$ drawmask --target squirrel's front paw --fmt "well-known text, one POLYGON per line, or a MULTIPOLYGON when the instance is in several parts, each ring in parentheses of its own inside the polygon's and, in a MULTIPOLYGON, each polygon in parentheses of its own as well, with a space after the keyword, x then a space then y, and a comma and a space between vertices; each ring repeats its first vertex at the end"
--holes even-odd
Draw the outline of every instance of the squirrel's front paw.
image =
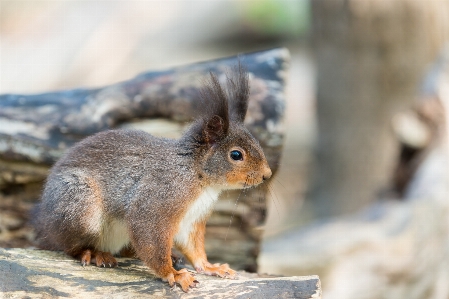
POLYGON ((199 273, 216 276, 223 278, 227 278, 234 279, 237 277, 237 272, 231 269, 228 264, 221 264, 221 265, 217 263, 216 264, 212 264, 208 262, 206 262, 200 267, 195 267, 198 273, 199 273))
POLYGON ((169 285, 173 287, 175 283, 179 284, 184 292, 188 292, 189 288, 194 288, 198 282, 191 273, 190 273, 185 269, 181 269, 180 271, 176 271, 176 270, 172 273, 171 273, 165 278, 162 280, 168 281, 169 285))

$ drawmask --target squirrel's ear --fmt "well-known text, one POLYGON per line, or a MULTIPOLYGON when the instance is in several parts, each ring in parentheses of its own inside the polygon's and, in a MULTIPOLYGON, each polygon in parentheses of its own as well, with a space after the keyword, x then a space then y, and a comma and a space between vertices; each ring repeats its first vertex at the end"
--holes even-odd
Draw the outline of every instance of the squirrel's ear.
POLYGON ((226 130, 225 121, 220 116, 216 115, 215 115, 205 122, 203 129, 203 135, 206 143, 210 145, 212 145, 216 143, 226 136, 226 130))
POLYGON ((205 142, 210 145, 216 143, 227 135, 229 127, 229 123, 228 100, 224 91, 220 84, 216 75, 210 72, 210 78, 206 81, 204 86, 200 92, 203 104, 201 108, 202 116, 202 137, 205 142))
POLYGON ((232 72, 227 78, 228 84, 227 88, 228 96, 230 100, 229 106, 230 116, 231 121, 243 123, 247 112, 249 95, 250 94, 249 83, 249 76, 247 70, 242 65, 239 59, 238 65, 234 67, 232 72))

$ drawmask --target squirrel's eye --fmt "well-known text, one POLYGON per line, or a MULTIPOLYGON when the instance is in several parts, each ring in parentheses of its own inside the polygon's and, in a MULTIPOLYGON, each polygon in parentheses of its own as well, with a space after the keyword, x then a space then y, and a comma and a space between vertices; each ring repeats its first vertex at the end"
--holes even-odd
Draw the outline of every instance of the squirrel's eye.
POLYGON ((236 160, 236 161, 243 160, 243 156, 242 152, 241 152, 237 150, 234 150, 230 152, 230 155, 231 159, 236 160))

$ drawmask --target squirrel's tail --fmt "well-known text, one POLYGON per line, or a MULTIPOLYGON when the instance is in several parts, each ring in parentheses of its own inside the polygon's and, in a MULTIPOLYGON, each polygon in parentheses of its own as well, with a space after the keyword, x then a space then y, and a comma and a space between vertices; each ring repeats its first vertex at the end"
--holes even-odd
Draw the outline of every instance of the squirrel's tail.
POLYGON ((40 211, 40 203, 36 203, 31 209, 29 212, 29 224, 35 228, 38 226, 38 222, 40 211))
POLYGON ((41 211, 41 203, 36 203, 31 209, 29 213, 28 223, 33 228, 34 232, 34 245, 42 249, 46 249, 45 248, 42 243, 41 240, 43 233, 43 225, 41 211))

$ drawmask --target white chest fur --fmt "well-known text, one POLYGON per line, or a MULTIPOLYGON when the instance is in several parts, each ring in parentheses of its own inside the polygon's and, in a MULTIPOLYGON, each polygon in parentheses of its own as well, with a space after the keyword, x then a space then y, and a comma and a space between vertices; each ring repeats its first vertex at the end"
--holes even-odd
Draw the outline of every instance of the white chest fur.
POLYGON ((186 248, 189 244, 189 236, 192 230, 194 224, 203 219, 208 215, 213 205, 217 199, 222 189, 217 188, 207 187, 202 193, 191 205, 180 222, 178 231, 174 238, 174 242, 186 248))
POLYGON ((99 238, 99 244, 97 244, 98 249, 102 251, 109 252, 113 254, 117 253, 126 245, 130 242, 130 240, 126 223, 122 220, 115 219, 111 219, 103 223, 102 231, 99 238))

